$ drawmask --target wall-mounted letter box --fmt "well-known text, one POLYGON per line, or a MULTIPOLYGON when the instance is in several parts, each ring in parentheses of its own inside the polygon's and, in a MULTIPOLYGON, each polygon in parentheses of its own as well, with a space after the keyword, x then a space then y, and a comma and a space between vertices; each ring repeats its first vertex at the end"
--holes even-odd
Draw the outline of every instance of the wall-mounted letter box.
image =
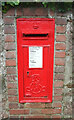
POLYGON ((17 44, 18 62, 18 83, 19 97, 19 101, 20 103, 29 102, 52 102, 52 98, 53 84, 53 73, 54 49, 54 33, 55 23, 54 19, 44 18, 21 18, 17 19, 17 44))

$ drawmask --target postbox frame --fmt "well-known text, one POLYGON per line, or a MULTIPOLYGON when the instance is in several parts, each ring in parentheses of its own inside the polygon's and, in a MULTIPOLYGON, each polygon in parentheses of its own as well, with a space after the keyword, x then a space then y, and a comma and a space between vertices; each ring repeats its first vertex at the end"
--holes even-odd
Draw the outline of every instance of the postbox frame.
MULTIPOLYGON (((52 102, 53 88, 53 75, 54 61, 54 38, 55 24, 55 19, 47 18, 18 18, 17 21, 17 53, 18 67, 18 87, 19 97, 19 101, 20 103, 31 102, 52 102), (22 70, 23 70, 23 65, 24 61, 23 56, 24 52, 23 54, 23 48, 26 47, 33 46, 37 46, 35 45, 31 45, 31 44, 28 46, 24 45, 23 46, 21 41, 20 38, 22 39, 21 34, 23 33, 19 34, 20 30, 19 32, 19 22, 21 22, 22 21, 50 21, 48 22, 52 21, 53 22, 52 31, 52 41, 50 41, 50 45, 48 45, 50 49, 50 54, 51 52, 50 57, 50 64, 51 62, 50 67, 52 69, 49 69, 50 76, 49 85, 50 83, 49 87, 49 91, 51 91, 51 93, 48 93, 48 97, 49 95, 48 99, 43 98, 45 99, 43 99, 39 98, 41 99, 37 98, 39 99, 33 98, 33 99, 29 97, 26 99, 24 96, 24 85, 23 87, 24 82, 23 84, 24 79, 24 75, 22 74, 24 74, 22 70), (21 46, 22 44, 22 48, 21 46)), ((36 69, 34 68, 28 68, 31 69, 36 69)), ((47 45, 42 45, 44 47, 47 45)), ((40 45, 36 44, 39 46, 42 46, 40 45)), ((40 69, 42 69, 41 67, 40 69)))

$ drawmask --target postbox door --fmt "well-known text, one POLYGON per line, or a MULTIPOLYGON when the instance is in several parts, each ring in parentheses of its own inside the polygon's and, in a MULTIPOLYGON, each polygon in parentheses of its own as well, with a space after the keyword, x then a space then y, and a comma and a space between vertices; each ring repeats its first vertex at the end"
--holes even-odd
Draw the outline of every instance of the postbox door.
POLYGON ((23 50, 24 54, 23 52, 24 58, 24 89, 23 87, 24 91, 24 97, 30 97, 34 98, 32 97, 36 98, 34 97, 41 98, 48 98, 49 90, 49 81, 50 83, 49 77, 50 79, 49 75, 50 61, 49 57, 50 59, 50 46, 40 46, 36 45, 38 46, 32 45, 34 46, 24 46, 24 52, 23 50))

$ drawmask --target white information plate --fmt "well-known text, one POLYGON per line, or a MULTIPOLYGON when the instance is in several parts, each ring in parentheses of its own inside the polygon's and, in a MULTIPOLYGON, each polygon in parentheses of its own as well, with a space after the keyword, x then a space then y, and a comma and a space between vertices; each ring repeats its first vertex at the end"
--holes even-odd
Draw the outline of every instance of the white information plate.
POLYGON ((42 68, 43 62, 43 47, 31 46, 33 47, 29 47, 29 68, 42 68))

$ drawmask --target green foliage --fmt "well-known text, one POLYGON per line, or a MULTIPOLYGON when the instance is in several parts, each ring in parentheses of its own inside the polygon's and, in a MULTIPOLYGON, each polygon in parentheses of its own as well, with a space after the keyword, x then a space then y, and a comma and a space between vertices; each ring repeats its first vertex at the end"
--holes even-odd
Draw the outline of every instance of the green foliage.
POLYGON ((45 6, 43 7, 48 7, 52 9, 50 10, 54 10, 52 11, 57 10, 59 11, 57 12, 65 12, 69 10, 72 10, 72 6, 74 4, 71 2, 43 2, 41 3, 45 6))
POLYGON ((43 2, 41 3, 45 6, 43 7, 47 7, 48 3, 49 2, 43 2))
POLYGON ((14 1, 12 2, 2 2, 3 9, 2 9, 4 13, 6 13, 8 9, 12 6, 13 7, 17 5, 19 5, 20 2, 19 1, 15 2, 14 1))
POLYGON ((65 12, 69 10, 72 10, 72 2, 66 2, 68 3, 64 2, 58 2, 56 7, 59 12, 65 12))
POLYGON ((43 2, 38 2, 41 0, 37 1, 39 0, 36 0, 36 2, 19 2, 19 0, 17 0, 17 2, 12 1, 14 2, 2 2, 3 10, 4 14, 12 5, 12 7, 19 6, 19 5, 23 7, 33 7, 40 6, 38 7, 42 6, 46 8, 47 7, 54 11, 55 10, 57 10, 59 12, 65 12, 71 10, 72 10, 73 2, 45 2, 47 1, 43 2))
POLYGON ((6 3, 12 6, 19 5, 19 2, 8 2, 6 3))

